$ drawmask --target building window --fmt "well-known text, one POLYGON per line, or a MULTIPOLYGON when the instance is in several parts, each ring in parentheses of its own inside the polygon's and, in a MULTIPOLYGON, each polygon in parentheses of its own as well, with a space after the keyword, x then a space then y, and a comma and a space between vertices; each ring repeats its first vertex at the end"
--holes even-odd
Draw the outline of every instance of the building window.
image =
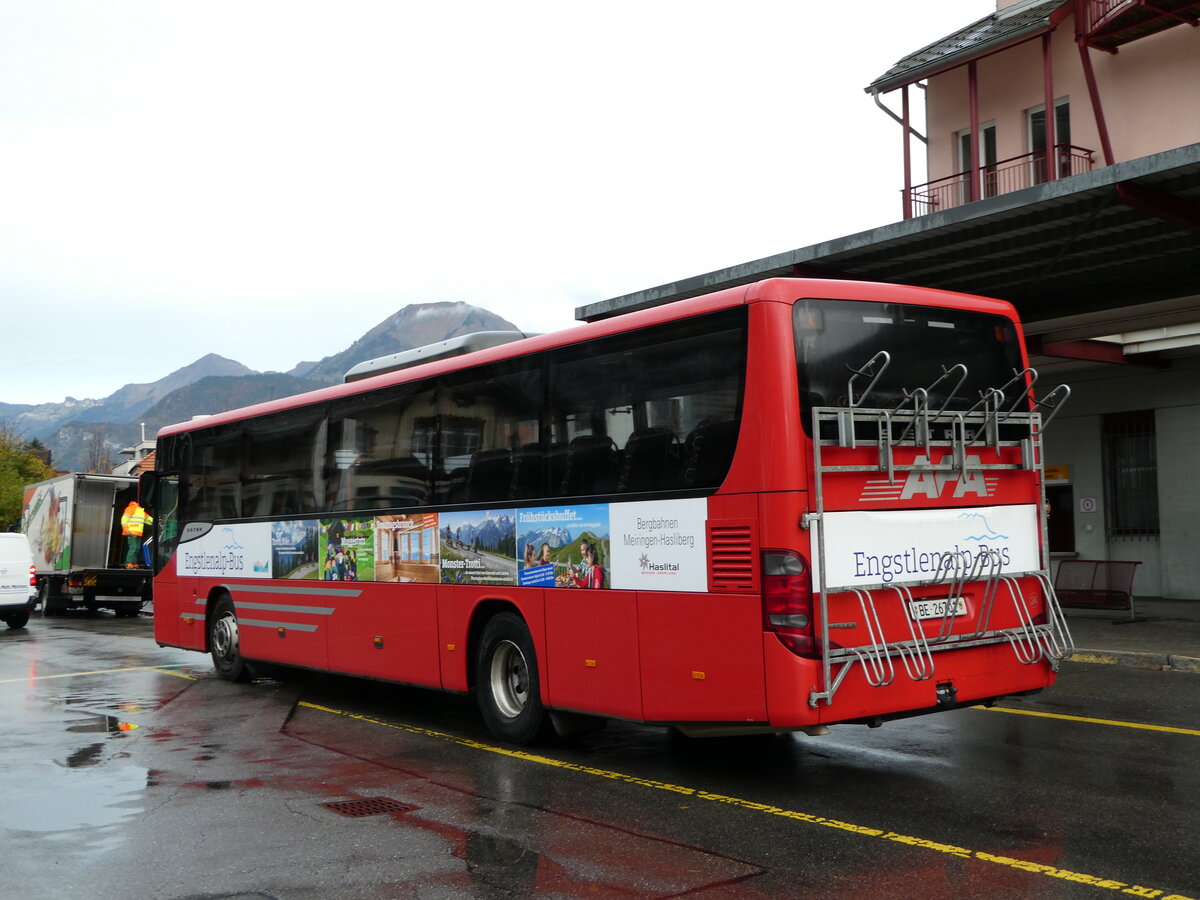
POLYGON ((1104 415, 1102 445, 1106 492, 1107 529, 1110 536, 1155 536, 1159 535, 1155 418, 1153 409, 1133 412, 1104 415))
MULTIPOLYGON (((1029 111, 1028 116, 1029 144, 1033 160, 1032 176, 1034 185, 1047 181, 1046 126, 1045 106, 1040 106, 1029 111)), ((1069 103, 1067 98, 1055 101, 1055 143, 1058 153, 1050 155, 1058 160, 1058 177, 1065 177, 1071 175, 1071 141, 1069 103)))
POLYGON ((979 158, 979 172, 975 179, 976 188, 973 196, 966 195, 972 179, 971 166, 971 129, 960 131, 957 135, 959 170, 963 175, 963 202, 968 202, 973 199, 996 196, 998 192, 996 167, 997 157, 995 122, 980 125, 979 158))

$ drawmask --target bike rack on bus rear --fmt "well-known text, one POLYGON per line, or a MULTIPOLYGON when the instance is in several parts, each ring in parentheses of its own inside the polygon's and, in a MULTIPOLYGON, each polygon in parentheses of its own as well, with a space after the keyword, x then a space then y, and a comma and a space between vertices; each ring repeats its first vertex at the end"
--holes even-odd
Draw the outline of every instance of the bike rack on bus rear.
POLYGON ((882 687, 895 680, 897 656, 910 680, 923 681, 935 676, 937 651, 1008 643, 1020 664, 1032 665, 1044 659, 1054 668, 1075 649, 1050 578, 1044 490, 1042 434, 1071 392, 1061 384, 1039 400, 1032 395, 1038 374, 1030 368, 1018 373, 1004 385, 981 392, 979 400, 965 412, 947 409, 969 374, 962 363, 948 368, 930 386, 905 393, 905 400, 892 409, 865 407, 864 402, 890 362, 890 355, 882 350, 848 379, 846 406, 813 408, 814 512, 804 516, 805 527, 815 527, 818 609, 823 679, 821 689, 810 692, 810 707, 829 702, 855 665, 861 665, 868 684, 882 687), (1042 501, 1038 505, 1041 528, 1040 570, 1003 573, 1001 559, 995 553, 977 553, 971 561, 949 550, 938 558, 934 577, 911 584, 836 585, 826 583, 825 536, 821 525, 825 510, 825 478, 832 473, 883 472, 893 486, 899 473, 955 474, 959 477, 996 470, 1021 470, 1035 472, 1042 501), (855 647, 831 648, 828 607, 831 594, 850 594, 857 598, 868 642, 855 647), (946 586, 948 593, 936 634, 926 634, 924 626, 913 618, 913 587, 946 586), (825 465, 822 458, 822 447, 859 448, 859 431, 874 431, 875 461, 858 465, 825 465), (956 634, 956 603, 968 584, 978 585, 982 600, 974 629, 956 634), (1036 623, 1017 579, 1031 576, 1038 579, 1046 607, 1046 622, 1036 623), (900 602, 906 627, 900 634, 885 634, 877 602, 900 602), (1011 604, 1018 623, 1014 628, 992 628, 991 621, 997 599, 1011 604), (895 449, 902 446, 922 448, 925 454, 909 465, 896 462, 895 449), (945 401, 936 411, 930 409, 929 396, 935 389, 954 381, 945 401), (996 462, 988 462, 967 453, 970 448, 992 448, 996 462), (1003 462, 1005 448, 1019 447, 1019 463, 1003 462), (933 427, 944 419, 943 438, 937 440, 933 427), (935 449, 949 451, 938 464, 932 461, 935 449), (870 379, 860 394, 855 389, 858 379, 870 379), (1004 432, 1020 437, 1004 439, 1004 432))

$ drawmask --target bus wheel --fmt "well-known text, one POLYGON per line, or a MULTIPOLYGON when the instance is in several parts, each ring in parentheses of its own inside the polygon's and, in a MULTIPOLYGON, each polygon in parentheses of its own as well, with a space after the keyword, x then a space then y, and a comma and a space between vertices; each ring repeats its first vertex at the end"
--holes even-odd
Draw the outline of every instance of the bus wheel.
POLYGON ((226 594, 219 597, 213 605, 209 619, 208 643, 215 670, 220 677, 226 680, 236 682, 249 680, 252 676, 250 668, 240 653, 239 631, 235 609, 231 598, 226 594))
POLYGON ((502 740, 521 745, 532 743, 547 738, 552 732, 552 724, 541 702, 538 669, 532 641, 528 629, 522 619, 514 614, 505 612, 496 615, 488 621, 481 638, 476 671, 477 700, 485 723, 490 731, 502 740))

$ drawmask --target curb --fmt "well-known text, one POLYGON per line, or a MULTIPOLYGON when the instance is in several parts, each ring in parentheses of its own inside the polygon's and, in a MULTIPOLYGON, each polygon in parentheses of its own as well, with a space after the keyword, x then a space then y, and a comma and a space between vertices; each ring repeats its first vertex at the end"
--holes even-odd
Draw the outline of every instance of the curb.
POLYGON ((1168 659, 1173 670, 1194 673, 1200 673, 1200 658, 1175 655, 1170 655, 1168 659))
POLYGON ((1191 657, 1173 654, 1135 651, 1115 651, 1078 649, 1067 659, 1074 662, 1119 665, 1144 669, 1195 673, 1200 674, 1200 658, 1191 657))

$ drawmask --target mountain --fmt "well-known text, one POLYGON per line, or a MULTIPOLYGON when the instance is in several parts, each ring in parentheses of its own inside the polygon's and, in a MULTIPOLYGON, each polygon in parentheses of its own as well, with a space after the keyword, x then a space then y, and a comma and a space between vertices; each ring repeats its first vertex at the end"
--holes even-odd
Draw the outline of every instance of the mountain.
POLYGON ((253 370, 238 362, 211 353, 151 384, 130 384, 123 387, 106 399, 92 414, 106 417, 90 419, 94 421, 127 421, 142 414, 153 405, 178 389, 191 385, 202 379, 219 376, 239 376, 256 374, 253 370))
POLYGON ((143 432, 150 438, 163 426, 187 420, 204 412, 212 413, 246 406, 319 388, 318 384, 280 373, 253 373, 246 375, 208 376, 171 392, 153 406, 138 413, 136 422, 120 424, 73 421, 65 423, 42 442, 52 454, 53 465, 60 470, 82 471, 92 467, 88 463, 97 458, 93 442, 98 439, 104 443, 114 464, 124 459, 118 455, 121 449, 133 446, 140 440, 143 432))
POLYGON ((327 384, 340 383, 346 371, 357 363, 455 337, 482 331, 518 331, 517 327, 503 318, 488 311, 463 302, 440 302, 407 306, 371 329, 344 351, 325 358, 305 370, 303 362, 289 373, 327 384))
POLYGON ((239 376, 209 376, 175 390, 141 414, 141 419, 156 430, 164 425, 181 422, 206 412, 210 414, 252 405, 317 389, 324 385, 282 373, 253 373, 239 376))
POLYGON ((5 420, 9 420, 21 413, 25 412, 34 408, 34 404, 13 404, 0 402, 0 421, 5 420))
MULTIPOLYGON (((253 374, 253 370, 239 363, 214 354, 209 354, 155 382, 147 384, 127 384, 105 399, 90 399, 78 400, 70 396, 60 403, 49 403, 25 407, 11 416, 0 411, 0 417, 8 421, 23 438, 44 440, 52 435, 65 423, 129 423, 157 402, 179 388, 209 376, 253 374)), ((16 408, 21 405, 4 405, 16 408)))
POLYGON ((53 466, 63 471, 84 471, 107 451, 115 463, 122 460, 118 452, 140 440, 142 424, 150 437, 164 425, 308 391, 342 381, 345 372, 359 362, 477 331, 517 331, 512 323, 484 309, 460 301, 408 305, 364 334, 346 349, 316 361, 301 362, 286 373, 258 373, 240 363, 211 353, 155 382, 126 385, 107 398, 78 400, 69 396, 63 402, 36 405, 0 403, 0 420, 25 439, 38 438, 52 453, 53 466))
POLYGON ((57 403, 48 403, 29 406, 21 405, 20 411, 14 414, 5 416, 5 422, 12 427, 13 431, 24 439, 44 439, 55 432, 64 423, 70 421, 88 421, 92 410, 104 401, 92 399, 77 400, 73 397, 67 397, 64 401, 57 403))

